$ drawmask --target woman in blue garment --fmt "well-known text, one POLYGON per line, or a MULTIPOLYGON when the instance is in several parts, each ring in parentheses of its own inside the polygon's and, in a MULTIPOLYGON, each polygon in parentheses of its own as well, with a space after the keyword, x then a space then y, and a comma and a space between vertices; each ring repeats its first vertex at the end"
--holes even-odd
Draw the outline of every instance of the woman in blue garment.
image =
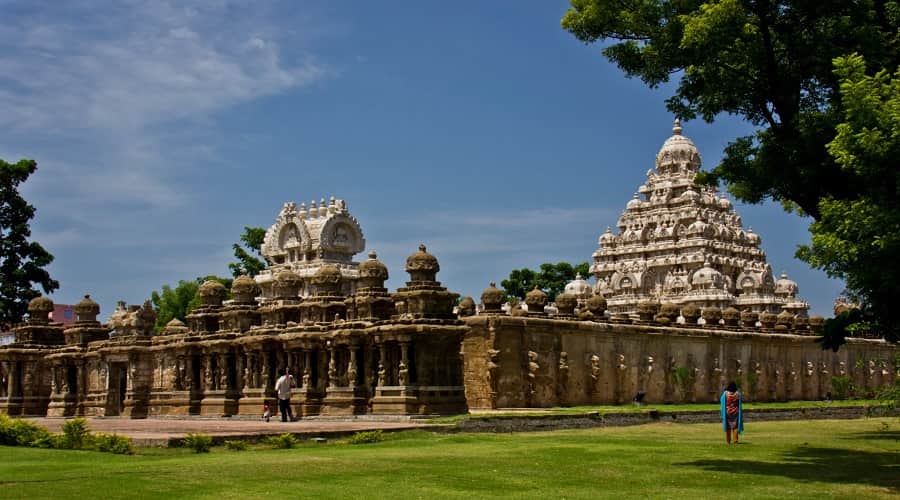
POLYGON ((743 433, 742 404, 742 399, 735 382, 731 381, 728 385, 720 397, 720 409, 723 426, 726 436, 726 442, 730 444, 732 441, 737 445, 739 433, 743 433))

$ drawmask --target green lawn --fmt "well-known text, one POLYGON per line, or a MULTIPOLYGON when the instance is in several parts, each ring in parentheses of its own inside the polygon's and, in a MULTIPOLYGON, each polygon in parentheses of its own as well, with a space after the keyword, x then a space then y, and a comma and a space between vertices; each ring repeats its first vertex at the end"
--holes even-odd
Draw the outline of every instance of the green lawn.
POLYGON ((900 420, 892 418, 833 421, 748 422, 742 445, 726 446, 720 425, 661 423, 630 427, 515 434, 435 434, 421 431, 392 434, 384 443, 362 445, 306 443, 292 450, 271 450, 260 446, 242 453, 216 448, 209 454, 197 455, 187 450, 141 449, 134 457, 87 452, 0 447, 0 498, 136 498, 159 497, 227 498, 533 498, 896 498, 900 493, 900 420))

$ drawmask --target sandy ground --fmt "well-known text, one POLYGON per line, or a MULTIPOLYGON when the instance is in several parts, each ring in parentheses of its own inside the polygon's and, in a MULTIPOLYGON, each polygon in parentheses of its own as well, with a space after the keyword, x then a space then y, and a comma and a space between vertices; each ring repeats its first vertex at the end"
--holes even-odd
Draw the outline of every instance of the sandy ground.
MULTIPOLYGON (((312 419, 284 423, 274 417, 269 423, 262 420, 236 420, 199 418, 167 419, 88 418, 88 425, 93 432, 115 433, 131 437, 138 446, 165 446, 189 433, 201 433, 220 438, 244 438, 289 432, 302 437, 325 437, 351 434, 355 432, 379 429, 387 431, 434 427, 441 427, 426 423, 406 420, 380 420, 376 418, 357 419, 350 417, 344 419, 312 419)), ((65 419, 55 418, 31 418, 30 421, 45 427, 52 432, 60 432, 65 419)))

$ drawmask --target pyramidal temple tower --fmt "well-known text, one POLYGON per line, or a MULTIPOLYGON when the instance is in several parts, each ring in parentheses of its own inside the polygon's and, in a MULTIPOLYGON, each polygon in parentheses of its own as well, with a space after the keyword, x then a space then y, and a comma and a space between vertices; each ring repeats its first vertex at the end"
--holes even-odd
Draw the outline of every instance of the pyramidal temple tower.
POLYGON ((784 274, 776 280, 760 246, 761 238, 750 228, 745 229, 731 202, 712 187, 699 185, 693 181, 701 166, 701 155, 692 141, 683 135, 680 120, 675 120, 672 136, 665 141, 656 157, 656 167, 647 172, 647 178, 629 202, 618 220, 616 234, 609 227, 599 238, 600 247, 594 252, 591 272, 598 278, 594 292, 606 298, 609 312, 613 314, 629 314, 635 312, 639 303, 646 301, 703 307, 734 308, 742 311, 805 314, 810 306, 797 298, 798 286, 784 274))

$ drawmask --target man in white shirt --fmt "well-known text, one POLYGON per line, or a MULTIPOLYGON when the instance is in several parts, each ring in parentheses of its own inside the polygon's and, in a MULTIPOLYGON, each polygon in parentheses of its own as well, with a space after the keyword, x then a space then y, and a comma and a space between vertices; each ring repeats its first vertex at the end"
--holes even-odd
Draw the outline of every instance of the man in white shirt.
POLYGON ((284 422, 293 421, 292 410, 290 404, 291 390, 294 385, 294 380, 287 367, 285 368, 282 376, 276 381, 275 388, 279 402, 279 410, 281 414, 281 421, 284 422))

